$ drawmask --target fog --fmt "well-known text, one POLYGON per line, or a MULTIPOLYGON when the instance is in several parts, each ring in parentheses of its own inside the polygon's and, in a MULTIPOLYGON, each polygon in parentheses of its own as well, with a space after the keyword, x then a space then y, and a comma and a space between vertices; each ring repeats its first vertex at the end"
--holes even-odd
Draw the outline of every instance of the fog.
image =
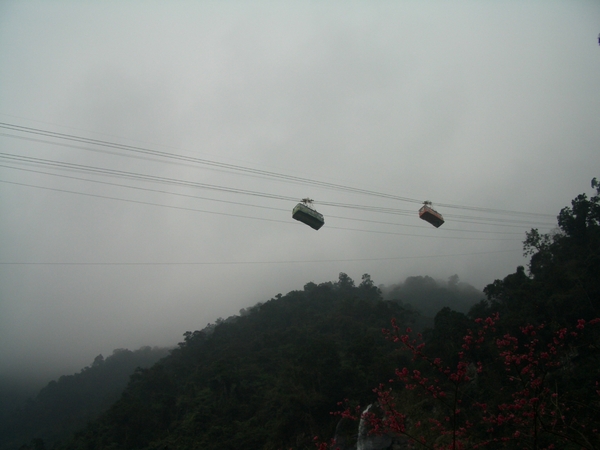
POLYGON ((0 377, 45 380, 89 366, 96 354, 110 354, 114 348, 175 345, 184 333, 311 282, 335 281, 343 271, 357 281, 368 272, 376 284, 394 285, 413 275, 445 280, 455 274, 478 289, 526 264, 521 245, 528 229, 552 230, 557 213, 578 194, 591 191, 590 180, 598 174, 600 134, 600 3, 594 1, 498 2, 453 1, 393 2, 29 2, 3 1, 0 10, 0 377), (315 200, 314 207, 325 216, 325 225, 318 232, 290 218, 293 206, 305 196, 315 200), (428 199, 447 221, 439 230, 419 219, 417 210, 428 199))

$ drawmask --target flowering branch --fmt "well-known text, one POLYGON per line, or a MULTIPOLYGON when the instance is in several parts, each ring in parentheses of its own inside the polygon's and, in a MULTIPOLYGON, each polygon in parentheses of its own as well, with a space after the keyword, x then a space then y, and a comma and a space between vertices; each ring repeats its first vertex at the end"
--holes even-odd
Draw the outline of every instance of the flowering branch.
MULTIPOLYGON (((394 378, 374 389, 381 414, 370 411, 361 414, 359 408, 348 408, 338 414, 344 418, 366 421, 370 427, 370 434, 380 435, 403 436, 413 443, 430 450, 455 450, 507 444, 534 449, 553 449, 557 443, 570 443, 586 449, 591 449, 598 445, 598 419, 588 419, 585 424, 580 418, 590 416, 581 410, 589 408, 589 404, 580 403, 577 407, 569 398, 568 392, 559 393, 558 387, 550 388, 552 381, 555 385, 569 370, 587 329, 600 323, 600 318, 587 322, 581 318, 573 329, 562 328, 553 333, 544 325, 534 326, 529 324, 522 327, 518 336, 507 333, 497 337, 499 316, 496 314, 485 319, 478 319, 463 337, 460 351, 455 355, 456 363, 452 366, 427 353, 421 334, 415 338, 410 328, 402 332, 393 319, 391 330, 382 330, 387 338, 412 355, 415 368, 396 368, 394 378), (479 386, 480 377, 493 379, 499 375, 502 388, 484 402, 479 398, 486 395, 479 386), (426 407, 422 400, 439 405, 431 408, 426 419, 418 419, 419 411, 414 412, 415 400, 419 401, 420 413, 426 407), (487 358, 484 364, 478 354, 487 358), (392 388, 398 382, 403 388, 392 388)), ((597 348, 596 342, 587 342, 587 347, 597 348)), ((595 395, 600 396, 600 388, 596 382, 595 395)), ((333 447, 329 444, 319 450, 333 447)))

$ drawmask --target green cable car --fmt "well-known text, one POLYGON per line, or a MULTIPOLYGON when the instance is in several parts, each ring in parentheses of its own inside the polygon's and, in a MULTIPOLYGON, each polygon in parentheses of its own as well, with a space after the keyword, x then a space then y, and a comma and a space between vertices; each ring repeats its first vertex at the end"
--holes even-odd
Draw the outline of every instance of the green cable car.
POLYGON ((294 209, 292 215, 293 219, 297 220, 304 223, 308 225, 312 228, 316 230, 320 229, 324 224, 324 219, 323 215, 318 212, 311 207, 313 200, 308 198, 304 198, 301 203, 298 203, 294 209))

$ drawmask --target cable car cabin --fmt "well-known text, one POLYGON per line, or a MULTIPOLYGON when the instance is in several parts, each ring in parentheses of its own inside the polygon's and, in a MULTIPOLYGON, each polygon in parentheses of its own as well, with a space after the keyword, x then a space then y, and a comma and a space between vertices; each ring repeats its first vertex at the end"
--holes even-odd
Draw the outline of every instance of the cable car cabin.
POLYGON ((304 223, 316 230, 320 229, 324 223, 324 219, 323 215, 319 213, 315 210, 302 203, 298 203, 294 209, 292 216, 294 219, 304 223))
POLYGON ((426 204, 420 208, 419 213, 419 217, 424 220, 428 222, 437 228, 439 228, 444 222, 442 215, 426 204))

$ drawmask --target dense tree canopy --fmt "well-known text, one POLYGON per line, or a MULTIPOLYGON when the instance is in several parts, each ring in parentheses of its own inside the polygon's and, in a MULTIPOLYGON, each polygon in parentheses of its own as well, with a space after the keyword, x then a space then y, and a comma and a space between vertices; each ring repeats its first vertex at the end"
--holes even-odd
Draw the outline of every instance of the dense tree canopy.
MULTIPOLYGON (((524 243, 525 254, 531 256, 528 274, 524 267, 484 288, 487 299, 472 307, 468 316, 444 307, 436 316, 433 329, 427 331, 423 339, 395 324, 388 336, 403 350, 413 355, 413 363, 395 371, 394 384, 382 384, 376 390, 379 414, 370 412, 362 416, 378 434, 405 438, 417 447, 432 449, 452 449, 467 448, 592 449, 600 447, 600 389, 600 208, 600 187, 594 178, 591 185, 597 192, 589 200, 585 194, 578 195, 569 207, 563 208, 558 217, 558 230, 542 235, 536 228, 527 233, 524 243)), ((342 416, 360 418, 350 408, 342 416)), ((320 448, 329 448, 326 442, 320 448)))
POLYGON ((183 340, 170 356, 151 368, 137 371, 120 400, 112 406, 109 412, 78 435, 66 448, 102 449, 111 447, 127 449, 150 448, 195 448, 200 449, 281 448, 312 446, 313 435, 334 432, 336 421, 330 414, 344 397, 366 400, 372 395, 372 387, 381 379, 389 378, 400 360, 392 345, 381 338, 381 330, 394 317, 408 325, 414 315, 394 302, 382 301, 380 291, 366 273, 358 287, 347 274, 341 273, 338 281, 320 284, 308 283, 303 291, 294 291, 243 311, 239 317, 227 319, 202 331, 186 332, 183 340))
POLYGON ((489 301, 487 311, 479 306, 473 314, 500 312, 504 318, 514 318, 515 323, 528 316, 532 321, 551 323, 556 326, 573 324, 577 319, 589 320, 600 315, 600 187, 594 178, 592 185, 597 193, 589 199, 584 193, 573 199, 571 207, 562 208, 558 217, 558 228, 554 233, 540 234, 536 228, 527 233, 524 243, 525 254, 531 256, 528 276, 523 267, 519 267, 516 272, 487 286, 484 291, 489 301))

